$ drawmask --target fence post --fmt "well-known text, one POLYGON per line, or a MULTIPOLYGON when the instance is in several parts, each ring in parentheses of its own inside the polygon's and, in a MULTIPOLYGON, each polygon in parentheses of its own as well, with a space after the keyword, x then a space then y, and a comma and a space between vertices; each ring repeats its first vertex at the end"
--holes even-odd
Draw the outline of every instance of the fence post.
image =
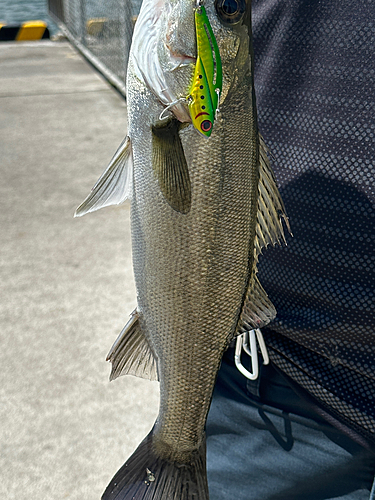
POLYGON ((132 4, 130 0, 122 2, 122 13, 123 17, 122 22, 121 38, 123 39, 123 44, 122 51, 124 55, 123 60, 123 64, 125 79, 125 86, 126 84, 126 79, 127 69, 129 57, 129 53, 131 44, 133 28, 133 23, 132 19, 133 15, 132 8, 132 4))
POLYGON ((87 0, 79 0, 80 2, 80 36, 80 40, 83 45, 85 45, 86 39, 86 16, 85 1, 87 0))

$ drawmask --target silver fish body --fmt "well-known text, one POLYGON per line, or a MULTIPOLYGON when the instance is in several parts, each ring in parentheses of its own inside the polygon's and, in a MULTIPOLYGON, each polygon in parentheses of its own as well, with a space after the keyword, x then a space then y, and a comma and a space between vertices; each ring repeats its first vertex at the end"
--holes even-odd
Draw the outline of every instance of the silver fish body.
MULTIPOLYGON (((251 54, 251 30, 248 21, 229 26, 221 21, 212 1, 204 3, 220 52, 223 69, 223 89, 220 98, 220 110, 209 139, 198 133, 191 124, 186 101, 194 69, 195 44, 194 17, 195 2, 183 0, 161 1, 145 0, 135 30, 128 71, 127 84, 129 139, 121 145, 110 165, 89 196, 77 211, 77 216, 109 204, 121 203, 128 193, 131 198, 131 213, 133 258, 138 304, 136 311, 111 350, 109 357, 113 364, 112 378, 128 373, 160 379, 160 410, 154 428, 112 480, 102 499, 144 499, 208 500, 205 464, 205 424, 222 356, 230 341, 239 333, 268 323, 276 313, 256 277, 256 265, 261 248, 284 238, 280 215, 285 217, 284 210, 257 127, 251 54), (133 166, 126 175, 126 164, 130 162, 131 150, 133 166)), ((249 4, 244 19, 250 19, 249 4)))
MULTIPOLYGON (((132 139, 134 156, 134 189, 132 203, 132 227, 134 271, 138 295, 138 311, 142 329, 157 359, 160 384, 160 414, 154 430, 154 440, 161 452, 178 461, 188 460, 191 452, 197 449, 203 440, 205 422, 217 373, 224 350, 235 334, 252 269, 253 245, 257 207, 257 197, 259 172, 256 166, 257 136, 249 90, 250 78, 248 74, 234 94, 235 99, 227 98, 222 106, 222 111, 209 141, 190 127, 180 133, 189 170, 191 186, 191 208, 187 214, 178 212, 171 207, 162 194, 152 167, 151 130, 150 123, 138 138, 132 139)), ((129 107, 133 105, 133 99, 139 104, 139 89, 129 97, 129 107)), ((140 118, 150 119, 148 107, 140 106, 147 113, 140 118)), ((130 135, 134 123, 130 122, 130 135)))

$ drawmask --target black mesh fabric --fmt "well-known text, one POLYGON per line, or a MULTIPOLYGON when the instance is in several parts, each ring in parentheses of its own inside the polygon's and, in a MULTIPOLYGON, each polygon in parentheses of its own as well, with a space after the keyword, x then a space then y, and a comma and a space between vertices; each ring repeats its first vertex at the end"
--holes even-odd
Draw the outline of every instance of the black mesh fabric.
POLYGON ((375 94, 375 6, 370 0, 349 1, 293 0, 253 0, 253 17, 256 87, 260 129, 274 157, 273 165, 294 234, 286 247, 267 249, 260 261, 260 280, 277 310, 277 318, 264 333, 273 361, 318 400, 354 427, 375 438, 375 302, 374 298, 375 268, 375 195, 373 182, 375 154, 374 138, 375 130, 374 108, 375 94))

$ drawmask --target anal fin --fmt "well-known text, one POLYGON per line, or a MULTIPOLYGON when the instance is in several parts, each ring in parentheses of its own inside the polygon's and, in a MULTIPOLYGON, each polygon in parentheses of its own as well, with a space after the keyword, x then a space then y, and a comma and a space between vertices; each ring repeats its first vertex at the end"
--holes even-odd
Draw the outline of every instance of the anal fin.
POLYGON ((112 368, 110 380, 113 380, 122 375, 128 374, 152 380, 158 380, 157 369, 157 363, 154 355, 141 329, 138 314, 135 310, 130 319, 121 332, 112 347, 106 359, 112 363, 112 368))

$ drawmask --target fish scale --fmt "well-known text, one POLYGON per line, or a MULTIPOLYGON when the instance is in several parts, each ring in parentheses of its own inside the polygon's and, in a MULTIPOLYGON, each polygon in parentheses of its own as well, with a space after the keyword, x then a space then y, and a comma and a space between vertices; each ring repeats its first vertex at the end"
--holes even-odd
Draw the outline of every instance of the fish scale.
MULTIPOLYGON (((134 153, 135 189, 132 207, 133 254, 136 286, 143 293, 138 298, 138 307, 143 331, 149 332, 149 343, 160 361, 159 370, 161 400, 159 416, 154 431, 155 447, 170 458, 182 460, 181 448, 191 452, 202 442, 205 421, 217 372, 223 352, 236 327, 249 278, 249 260, 252 254, 251 239, 251 226, 255 227, 257 197, 251 200, 251 185, 257 186, 255 168, 251 169, 251 154, 256 155, 256 129, 251 126, 252 108, 249 98, 248 78, 243 83, 242 92, 237 91, 235 105, 228 102, 223 106, 222 117, 216 125, 208 148, 205 138, 197 138, 196 131, 189 129, 181 134, 191 175, 192 205, 188 215, 176 213, 160 195, 160 190, 152 170, 146 168, 152 162, 145 149, 133 143, 134 150, 143 152, 140 156, 134 153), (223 150, 223 145, 236 142, 241 144, 234 155, 231 146, 223 150), (247 118, 248 126, 244 126, 244 109, 248 109, 247 118), (189 152, 189 145, 193 140, 196 145, 194 152, 189 152)), ((135 93, 129 97, 129 106, 139 93, 135 93)), ((149 132, 145 130, 141 140, 143 144, 149 132)))
POLYGON ((193 64, 186 61, 194 34, 195 2, 175 0, 171 10, 167 0, 158 3, 157 12, 152 0, 144 0, 137 24, 129 60, 127 84, 128 135, 88 197, 76 210, 78 216, 105 206, 122 203, 126 198, 131 198, 131 219, 133 262, 137 294, 137 308, 110 350, 108 358, 112 363, 111 380, 125 373, 160 380, 160 404, 158 417, 152 430, 113 478, 103 495, 102 500, 205 500, 209 498, 205 461, 205 424, 222 355, 232 339, 244 331, 260 327, 272 320, 276 313, 256 275, 256 267, 262 247, 280 242, 284 238, 282 218, 286 219, 285 210, 269 165, 266 148, 258 132, 253 82, 251 53, 250 4, 238 19, 232 16, 229 27, 220 19, 213 2, 205 2, 205 11, 219 50, 222 64, 222 92, 220 96, 220 111, 207 138, 196 130, 188 117, 188 103, 184 100, 192 86, 193 64), (173 15, 173 27, 181 32, 172 37, 164 24, 171 21, 173 15), (182 54, 177 67, 175 54, 182 54), (185 50, 181 45, 186 38, 188 42, 185 50), (164 39, 168 33, 168 45, 164 39))

